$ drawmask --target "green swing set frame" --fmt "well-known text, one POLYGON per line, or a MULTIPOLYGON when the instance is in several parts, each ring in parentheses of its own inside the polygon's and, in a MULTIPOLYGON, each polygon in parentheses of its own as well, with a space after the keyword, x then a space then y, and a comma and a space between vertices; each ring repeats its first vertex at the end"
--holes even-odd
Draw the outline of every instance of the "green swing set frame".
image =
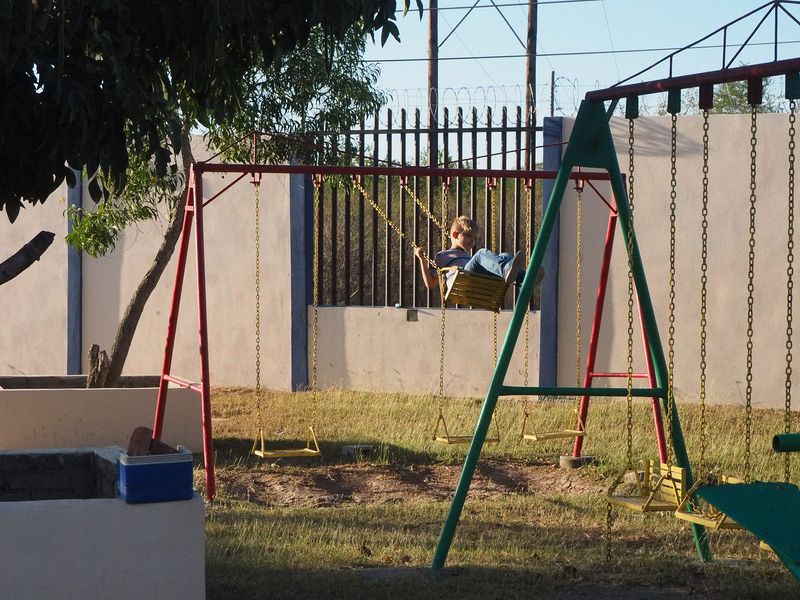
MULTIPOLYGON (((683 489, 692 489, 695 483, 682 431, 678 409, 668 403, 668 371, 643 262, 634 231, 629 231, 630 215, 627 192, 618 161, 609 123, 619 100, 627 98, 627 117, 638 117, 638 97, 643 94, 670 91, 670 110, 674 110, 675 98, 680 105, 680 89, 700 87, 701 101, 713 98, 713 84, 747 80, 760 96, 760 78, 773 75, 787 75, 787 98, 800 98, 800 58, 797 58, 682 77, 677 77, 634 85, 618 86, 589 93, 580 106, 541 225, 514 311, 482 408, 454 495, 435 550, 431 568, 436 571, 444 567, 498 399, 503 396, 576 395, 660 398, 664 412, 670 419, 674 465, 681 470, 683 489), (618 222, 625 243, 631 252, 630 263, 656 379, 657 387, 629 390, 625 388, 586 388, 511 386, 505 384, 505 379, 535 285, 535 276, 542 264, 545 252, 557 221, 571 173, 576 169, 603 169, 608 173, 613 194, 617 200, 618 222)), ((696 522, 691 524, 696 552, 703 562, 712 558, 704 526, 696 522)), ((706 491, 701 488, 701 496, 724 496, 724 489, 706 491)), ((800 572, 790 566, 796 577, 800 572)), ((735 514, 736 521, 745 521, 735 514)))

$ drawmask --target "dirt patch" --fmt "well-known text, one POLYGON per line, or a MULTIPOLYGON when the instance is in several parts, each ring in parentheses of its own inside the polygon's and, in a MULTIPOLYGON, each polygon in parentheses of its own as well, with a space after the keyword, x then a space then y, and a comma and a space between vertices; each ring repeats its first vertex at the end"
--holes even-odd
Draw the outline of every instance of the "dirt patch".
MULTIPOLYGON (((266 506, 331 506, 354 503, 401 503, 412 499, 431 500, 445 500, 451 496, 456 486, 461 469, 460 465, 381 466, 362 463, 295 467, 268 466, 264 469, 254 470, 241 467, 230 467, 217 471, 218 485, 225 495, 266 506)), ((503 461, 481 461, 469 490, 472 498, 492 498, 511 494, 596 493, 604 490, 604 485, 590 474, 582 470, 561 470, 557 466, 503 461)))

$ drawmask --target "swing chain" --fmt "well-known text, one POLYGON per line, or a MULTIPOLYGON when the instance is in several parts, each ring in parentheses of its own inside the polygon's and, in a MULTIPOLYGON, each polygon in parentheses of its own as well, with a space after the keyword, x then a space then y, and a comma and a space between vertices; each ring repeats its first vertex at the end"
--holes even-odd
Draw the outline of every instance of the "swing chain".
MULTIPOLYGON (((487 199, 489 203, 490 215, 490 232, 491 236, 489 246, 492 251, 499 254, 499 241, 496 229, 497 224, 496 211, 497 202, 494 196, 494 192, 496 188, 496 179, 487 179, 487 199)), ((493 311, 493 367, 497 366, 498 358, 498 313, 493 311)))
POLYGON ((613 520, 613 508, 611 502, 606 502, 606 527, 605 550, 605 561, 607 565, 610 565, 612 561, 612 548, 611 543, 613 520))
POLYGON ((669 206, 670 216, 669 294, 669 310, 668 319, 669 325, 668 336, 668 357, 667 420, 667 458, 668 472, 671 473, 671 454, 673 427, 672 419, 674 402, 675 311, 675 306, 676 293, 675 289, 676 259, 676 203, 677 169, 676 165, 677 159, 677 114, 673 112, 671 122, 671 133, 670 202, 669 206))
MULTIPOLYGON (((532 204, 532 186, 526 178, 525 185, 527 201, 526 218, 526 264, 530 263, 531 252, 530 243, 531 238, 532 204)), ((525 314, 525 332, 523 384, 526 388, 529 380, 529 355, 530 315, 529 307, 527 307, 525 314)), ((524 437, 525 424, 529 417, 528 400, 526 396, 523 402, 523 428, 521 434, 524 437)))
POLYGON ((703 144, 702 189, 701 260, 701 296, 700 319, 700 389, 699 393, 700 411, 700 444, 699 479, 704 479, 706 472, 705 456, 706 450, 706 380, 707 358, 707 308, 708 256, 708 215, 709 155, 709 109, 703 109, 703 144))
POLYGON ((582 286, 582 195, 583 187, 581 184, 577 189, 577 213, 576 234, 577 238, 576 261, 576 387, 582 386, 581 370, 582 348, 582 306, 581 302, 582 286))
MULTIPOLYGON (((439 412, 440 418, 443 414, 444 390, 445 350, 446 317, 445 288, 445 277, 438 277, 440 292, 440 357, 439 380, 438 396, 439 412)), ((443 218, 446 223, 447 220, 448 207, 449 199, 449 178, 444 182, 443 199, 443 218)), ((446 249, 447 239, 443 228, 443 249, 446 249)))
POLYGON ((261 387, 261 324, 260 317, 261 313, 260 306, 260 180, 254 179, 252 183, 254 186, 254 204, 255 244, 255 350, 255 396, 259 434, 259 438, 262 438, 263 428, 261 401, 262 392, 261 387))
MULTIPOLYGON (((405 190, 429 220, 435 224, 446 237, 449 232, 445 225, 437 219, 433 213, 425 205, 414 192, 407 182, 406 178, 400 178, 400 187, 405 190)), ((448 179, 448 183, 446 187, 449 187, 449 177, 448 179)), ((446 216, 445 218, 445 224, 446 222, 446 216)))
POLYGON ((311 427, 315 427, 317 414, 318 394, 317 368, 318 362, 318 307, 319 285, 319 230, 320 226, 319 219, 319 211, 323 198, 323 182, 321 177, 313 179, 315 191, 314 213, 313 258, 312 275, 313 279, 312 298, 313 313, 312 332, 312 375, 311 379, 312 399, 312 414, 311 427))
MULTIPOLYGON (((628 207, 629 211, 628 224, 627 259, 628 263, 627 336, 627 385, 626 408, 626 446, 627 470, 634 471, 632 444, 633 446, 633 416, 632 412, 633 404, 633 299, 634 292, 633 271, 633 242, 634 212, 634 120, 629 118, 629 144, 628 155, 629 159, 628 196, 628 207)), ((609 533, 611 524, 611 507, 609 503, 607 518, 609 533)), ((610 539, 607 543, 607 562, 610 562, 610 539)))
MULTIPOLYGON (((790 99, 789 125, 789 163, 788 186, 788 232, 787 255, 787 295, 786 358, 785 405, 784 428, 785 433, 791 433, 792 376, 793 320, 793 278, 794 270, 793 266, 794 256, 794 202, 795 180, 795 125, 796 117, 795 113, 796 105, 795 99, 790 99)), ((785 452, 784 461, 784 477, 786 482, 790 482, 790 454, 785 452)))
POLYGON ((746 389, 745 458, 745 472, 744 479, 746 483, 750 483, 751 473, 752 402, 753 360, 754 271, 755 253, 756 186, 757 130, 757 114, 756 105, 751 105, 751 111, 750 192, 748 258, 748 269, 747 330, 746 389))

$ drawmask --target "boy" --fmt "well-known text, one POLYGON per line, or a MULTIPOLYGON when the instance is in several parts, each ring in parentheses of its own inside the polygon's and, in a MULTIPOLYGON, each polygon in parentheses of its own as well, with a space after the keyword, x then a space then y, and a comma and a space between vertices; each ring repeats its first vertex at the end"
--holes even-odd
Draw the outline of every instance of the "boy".
MULTIPOLYGON (((521 250, 513 256, 507 253, 496 254, 485 248, 479 249, 473 256, 469 253, 475 244, 479 225, 467 216, 459 216, 453 222, 450 229, 451 248, 436 253, 434 261, 439 268, 448 267, 457 267, 469 271, 501 277, 510 283, 521 284, 525 274, 523 268, 525 257, 521 250)), ((422 275, 427 289, 438 289, 438 279, 435 271, 429 268, 424 250, 420 247, 415 247, 414 252, 420 262, 422 275)), ((447 288, 449 289, 457 271, 445 271, 447 288)))

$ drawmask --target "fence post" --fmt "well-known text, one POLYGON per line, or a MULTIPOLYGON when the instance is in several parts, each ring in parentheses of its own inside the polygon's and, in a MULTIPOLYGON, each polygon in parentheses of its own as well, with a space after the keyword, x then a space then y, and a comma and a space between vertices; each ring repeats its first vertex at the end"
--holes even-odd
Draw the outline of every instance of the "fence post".
MULTIPOLYGON (((82 252, 70 245, 67 250, 67 345, 66 352, 67 356, 66 375, 73 375, 80 374, 82 369, 82 315, 83 311, 82 284, 82 252)), ((67 205, 82 208, 83 188, 83 181, 82 170, 72 170, 77 183, 68 189, 67 205)), ((70 218, 67 225, 68 233, 72 232, 74 224, 70 218)))
MULTIPOLYGON (((560 232, 558 219, 554 225, 550 240, 543 261, 545 273, 541 288, 540 315, 540 343, 539 386, 557 386, 558 324, 558 279, 560 232)), ((544 117, 543 122, 543 169, 557 171, 561 163, 563 134, 563 117, 544 117)), ((543 212, 547 209, 554 185, 554 180, 546 179, 542 181, 542 192, 543 212)))
MULTIPOLYGON (((289 378, 280 375, 280 366, 275 374, 278 380, 269 382, 277 387, 298 390, 306 389, 309 385, 308 358, 310 328, 308 316, 310 306, 313 301, 313 216, 314 186, 308 174, 290 174, 288 196, 276 194, 275 201, 286 199, 287 206, 267 206, 267 238, 274 243, 266 245, 272 257, 265 261, 266 281, 270 283, 264 291, 267 298, 267 322, 274 321, 274 327, 267 326, 277 332, 276 347, 280 347, 280 338, 288 334, 290 345, 287 368, 282 372, 289 374, 289 378), (281 294, 288 299, 288 307, 280 299, 281 294)), ((276 361, 283 362, 278 356, 274 356, 276 361)))

